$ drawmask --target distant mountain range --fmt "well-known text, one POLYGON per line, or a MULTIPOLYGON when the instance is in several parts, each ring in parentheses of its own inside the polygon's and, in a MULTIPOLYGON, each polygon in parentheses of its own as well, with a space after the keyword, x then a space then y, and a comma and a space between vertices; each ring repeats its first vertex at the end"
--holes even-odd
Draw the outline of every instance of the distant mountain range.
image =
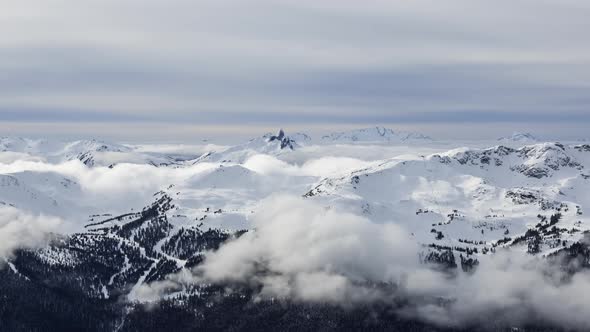
POLYGON ((200 155, 190 154, 170 154, 139 151, 132 145, 117 144, 96 140, 81 140, 70 142, 64 142, 14 137, 0 137, 0 151, 22 153, 43 158, 48 161, 55 163, 73 160, 79 160, 87 166, 112 166, 118 163, 151 164, 155 166, 176 166, 189 165, 202 161, 224 161, 242 162, 254 154, 266 154, 277 155, 298 149, 305 146, 316 144, 390 143, 392 144, 425 141, 432 139, 420 133, 400 132, 380 127, 375 127, 331 134, 324 136, 319 140, 315 140, 310 136, 304 133, 287 134, 282 128, 275 133, 268 133, 260 137, 252 139, 247 142, 216 151, 209 151, 200 155))
POLYGON ((372 128, 367 128, 334 133, 327 135, 321 137, 323 142, 336 143, 370 142, 385 142, 400 143, 414 141, 433 140, 430 137, 420 133, 400 131, 394 131, 394 130, 382 127, 370 127, 372 128))
MULTIPOLYGON (((305 133, 288 133, 281 129, 274 133, 269 133, 244 143, 233 146, 223 147, 201 153, 176 153, 152 152, 138 149, 133 145, 119 144, 96 140, 81 140, 70 142, 65 142, 15 137, 0 137, 0 151, 19 153, 42 158, 49 162, 56 163, 73 160, 79 160, 89 167, 98 166, 111 166, 121 163, 150 164, 158 167, 163 166, 181 167, 204 161, 212 161, 243 162, 254 154, 262 154, 279 155, 311 145, 350 144, 408 144, 417 145, 435 141, 430 136, 415 132, 397 131, 382 127, 372 127, 328 134, 316 139, 305 133)), ((511 136, 499 138, 499 142, 507 144, 516 143, 534 143, 540 141, 530 133, 515 133, 511 136)))
POLYGON ((533 135, 529 133, 524 133, 516 132, 511 135, 512 136, 506 137, 502 137, 498 139, 498 141, 509 142, 530 143, 537 142, 541 141, 538 138, 533 135))

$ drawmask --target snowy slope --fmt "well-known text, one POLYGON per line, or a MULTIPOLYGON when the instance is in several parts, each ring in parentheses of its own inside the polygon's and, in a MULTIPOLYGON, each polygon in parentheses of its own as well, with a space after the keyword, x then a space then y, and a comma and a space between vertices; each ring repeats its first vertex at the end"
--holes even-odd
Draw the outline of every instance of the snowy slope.
POLYGON ((406 161, 394 160, 385 162, 378 166, 356 171, 349 176, 325 179, 305 196, 315 199, 320 199, 328 204, 347 208, 353 212, 363 214, 378 222, 399 222, 412 231, 418 242, 427 245, 451 247, 455 246, 464 247, 466 242, 480 251, 492 250, 506 238, 512 238, 507 244, 513 243, 518 236, 524 236, 527 230, 544 226, 538 224, 559 212, 562 216, 557 225, 560 233, 559 242, 553 234, 546 234, 540 249, 544 252, 551 252, 565 241, 571 243, 580 239, 583 231, 590 229, 590 220, 583 215, 583 210, 590 202, 585 193, 590 190, 590 178, 586 173, 590 154, 584 146, 570 147, 555 143, 543 143, 515 149, 500 146, 487 149, 462 149, 425 157, 421 160, 406 161))
POLYGON ((19 176, 0 174, 0 205, 7 205, 36 213, 42 213, 52 215, 60 215, 63 210, 55 199, 39 190, 29 185, 19 176))

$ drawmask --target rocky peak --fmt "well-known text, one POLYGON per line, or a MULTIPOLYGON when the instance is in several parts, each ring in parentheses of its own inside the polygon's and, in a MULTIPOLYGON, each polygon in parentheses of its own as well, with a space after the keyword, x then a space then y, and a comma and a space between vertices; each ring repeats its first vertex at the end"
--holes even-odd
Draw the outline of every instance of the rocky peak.
POLYGON ((454 151, 446 156, 450 158, 441 158, 441 163, 449 163, 451 159, 457 161, 460 165, 493 166, 510 165, 513 171, 517 171, 529 177, 540 178, 551 176, 552 172, 565 167, 581 169, 581 164, 570 154, 571 150, 566 146, 560 143, 538 143, 540 144, 527 145, 517 149, 504 146, 499 146, 481 150, 473 149, 454 151))
POLYGON ((268 139, 268 143, 274 142, 276 141, 280 143, 280 150, 288 148, 292 150, 294 150, 294 149, 296 145, 297 144, 295 140, 294 140, 288 136, 286 136, 283 129, 280 129, 277 135, 271 135, 268 139))

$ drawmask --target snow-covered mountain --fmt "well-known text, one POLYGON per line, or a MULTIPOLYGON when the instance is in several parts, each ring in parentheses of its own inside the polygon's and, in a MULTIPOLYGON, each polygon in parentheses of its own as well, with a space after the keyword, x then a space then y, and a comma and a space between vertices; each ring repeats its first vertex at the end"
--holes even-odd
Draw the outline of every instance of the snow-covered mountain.
POLYGON ((509 142, 525 143, 530 144, 541 141, 537 138, 537 137, 529 133, 526 133, 514 132, 511 136, 498 138, 498 141, 506 143, 509 142))
POLYGON ((583 238, 583 233, 590 230, 590 220, 582 214, 585 207, 590 206, 590 201, 585 193, 590 190, 590 149, 585 146, 567 146, 557 143, 542 143, 517 149, 501 146, 484 149, 461 149, 408 161, 392 160, 370 168, 356 171, 347 177, 325 179, 308 193, 306 197, 317 197, 337 206, 346 206, 356 213, 362 213, 382 222, 398 220, 411 230, 418 241, 426 245, 456 248, 467 247, 488 253, 497 247, 528 243, 527 233, 535 232, 536 251, 547 254, 558 250, 568 243, 575 243, 583 238), (550 217, 558 214, 559 220, 548 226, 550 217))
MULTIPOLYGON (((281 130, 226 149, 189 159, 190 153, 174 153, 185 157, 166 164, 171 155, 167 152, 152 152, 132 146, 88 140, 62 144, 43 143, 21 140, 5 141, 6 150, 41 157, 35 162, 0 163, 0 207, 9 207, 40 217, 59 217, 68 222, 49 241, 36 247, 15 249, 5 260, 10 269, 0 270, 0 281, 9 286, 7 294, 41 294, 45 302, 70 303, 71 298, 81 298, 115 317, 116 326, 135 326, 144 309, 135 303, 165 299, 164 308, 184 308, 190 313, 201 312, 243 300, 260 313, 275 307, 274 300, 262 303, 257 293, 243 284, 221 285, 197 282, 202 275, 191 275, 201 269, 210 252, 243 236, 254 240, 261 224, 255 224, 257 216, 266 215, 270 220, 288 218, 303 208, 287 206, 276 207, 280 214, 260 202, 286 193, 321 208, 322 216, 309 216, 318 228, 300 231, 301 241, 313 241, 326 233, 335 233, 337 239, 324 244, 329 248, 335 241, 354 246, 364 234, 342 235, 340 226, 330 230, 321 222, 333 212, 344 213, 342 228, 350 226, 352 216, 362 217, 363 222, 379 225, 396 225, 407 231, 407 240, 419 247, 420 264, 431 264, 454 275, 463 271, 470 273, 502 248, 532 256, 549 258, 561 254, 581 260, 575 268, 590 266, 590 249, 585 241, 590 233, 590 219, 586 214, 590 202, 590 144, 570 145, 552 142, 530 144, 522 146, 498 145, 485 148, 465 147, 417 156, 413 145, 393 155, 362 161, 363 167, 350 171, 350 158, 338 157, 347 147, 358 149, 353 142, 368 141, 374 135, 403 143, 414 138, 376 128, 353 138, 346 135, 333 140, 339 147, 321 146, 330 153, 329 158, 317 157, 309 136, 302 134, 290 135, 281 130), (302 154, 306 164, 289 163, 280 157, 302 154), (342 160, 342 169, 326 177, 324 172, 310 172, 309 168, 337 169, 342 160), (157 295, 145 292, 153 285, 162 286, 157 295), (266 155, 257 159, 255 168, 248 160, 254 155, 266 155)), ((260 273, 266 278, 265 260, 260 260, 260 273)), ((305 304, 303 310, 326 313, 305 304)), ((258 253, 253 250, 244 252, 245 258, 258 253)), ((10 301, 19 301, 19 296, 7 295, 10 301)), ((351 257, 345 257, 344 264, 355 263, 351 257)), ((285 239, 280 236, 271 240, 282 243, 285 239)), ((383 148, 368 145, 360 148, 383 148)), ((243 261, 232 261, 238 267, 243 261)))
POLYGON ((111 153, 116 154, 126 154, 131 153, 132 149, 123 145, 115 144, 94 140, 80 140, 70 143, 66 143, 62 150, 54 152, 54 156, 62 158, 66 160, 79 160, 87 166, 94 166, 97 162, 101 161, 101 156, 111 153))
MULTIPOLYGON (((255 210, 258 201, 276 192, 290 192, 297 195, 332 200, 344 209, 363 214, 368 208, 371 218, 384 222, 394 220, 412 220, 417 209, 436 211, 442 219, 454 209, 468 213, 472 219, 485 218, 493 210, 506 209, 515 210, 514 219, 521 223, 513 232, 526 230, 526 224, 545 209, 552 209, 563 204, 576 211, 590 205, 590 201, 584 193, 590 189, 590 145, 566 145, 558 143, 541 143, 514 148, 500 145, 484 149, 462 148, 426 156, 392 159, 373 163, 378 166, 354 171, 349 176, 321 178, 293 170, 283 173, 275 171, 265 175, 242 165, 251 155, 262 154, 277 156, 300 148, 300 144, 282 131, 275 135, 270 134, 224 151, 207 155, 192 166, 186 163, 179 168, 170 168, 157 178, 140 180, 134 186, 165 190, 175 200, 177 209, 194 220, 201 218, 201 210, 210 207, 234 212, 225 228, 248 228, 248 215, 255 210)), ((21 171, 6 166, 0 182, 0 200, 4 204, 47 215, 82 218, 98 213, 120 213, 127 209, 135 208, 148 195, 135 193, 126 194, 123 188, 109 193, 109 187, 96 182, 93 177, 129 179, 114 181, 136 181, 132 173, 121 178, 124 167, 93 174, 78 170, 65 172, 50 166, 41 171, 34 163, 21 171), (127 195, 131 200, 127 203, 119 198, 127 195)), ((66 150, 74 159, 81 154, 88 157, 86 164, 93 165, 97 157, 88 155, 88 151, 96 153, 129 153, 132 148, 116 145, 108 146, 95 141, 68 143, 66 150)), ((128 168, 152 175, 150 162, 146 161, 141 168, 128 168)), ((125 188, 124 182, 116 184, 125 188)))
POLYGON ((11 159, 25 159, 24 156, 28 156, 54 163, 61 163, 73 160, 78 160, 88 167, 101 166, 113 166, 120 163, 149 164, 156 166, 180 166, 189 160, 193 160, 200 156, 193 153, 181 154, 165 153, 145 151, 137 151, 136 147, 126 145, 107 142, 94 139, 68 142, 34 139, 15 137, 2 137, 0 140, 0 152, 10 152, 18 154, 11 159))
POLYGON ((0 152, 13 152, 35 154, 45 154, 57 151, 64 145, 60 142, 41 139, 34 139, 18 137, 0 137, 0 152))
POLYGON ((398 131, 380 127, 375 127, 325 135, 320 141, 315 141, 307 134, 298 132, 287 134, 282 128, 275 133, 268 133, 242 144, 227 147, 221 146, 212 146, 209 150, 197 152, 165 152, 158 148, 151 152, 147 146, 118 144, 94 139, 68 142, 12 137, 6 137, 0 138, 0 152, 10 152, 17 153, 8 159, 24 159, 24 156, 39 158, 52 163, 60 163, 73 160, 78 160, 89 167, 101 166, 108 167, 123 163, 142 164, 148 164, 159 167, 185 167, 201 162, 227 162, 242 163, 252 156, 258 154, 264 154, 278 156, 315 144, 385 143, 396 144, 416 143, 432 141, 430 137, 417 133, 398 131))
POLYGON ((429 137, 419 133, 400 131, 394 131, 394 130, 382 127, 370 127, 372 128, 367 128, 341 132, 329 134, 322 137, 322 142, 327 143, 342 143, 365 142, 392 142, 399 143, 416 141, 433 140, 429 137))
POLYGON ((264 154, 276 156, 296 150, 306 145, 311 143, 311 139, 308 135, 301 133, 297 133, 293 135, 286 134, 284 130, 280 129, 276 134, 268 133, 260 137, 252 139, 246 143, 233 146, 223 151, 211 153, 204 158, 200 158, 200 161, 226 162, 243 163, 250 157, 257 154, 264 154))

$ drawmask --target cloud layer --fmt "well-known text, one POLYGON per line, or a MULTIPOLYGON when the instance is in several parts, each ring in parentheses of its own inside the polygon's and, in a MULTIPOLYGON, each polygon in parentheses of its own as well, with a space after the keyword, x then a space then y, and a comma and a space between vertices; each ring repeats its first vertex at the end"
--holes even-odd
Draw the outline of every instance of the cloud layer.
MULTIPOLYGON (((400 126, 450 125, 458 122, 465 131, 471 127, 465 123, 517 123, 521 126, 548 126, 561 135, 571 134, 571 126, 580 121, 587 123, 590 50, 586 41, 590 8, 585 1, 478 1, 456 0, 444 3, 428 0, 407 3, 384 1, 359 2, 275 1, 195 1, 177 0, 161 3, 154 1, 91 1, 82 5, 61 0, 51 0, 35 5, 13 0, 6 2, 0 17, 4 27, 0 33, 0 120, 21 132, 35 132, 33 126, 57 136, 62 130, 77 135, 76 129, 81 122, 97 136, 127 135, 126 139, 164 135, 170 139, 182 134, 172 128, 194 123, 196 127, 183 133, 187 137, 197 137, 211 125, 240 127, 251 132, 277 125, 306 128, 311 124, 347 126, 355 124, 394 123, 400 126), (166 131, 152 132, 147 128, 168 125, 166 131), (121 123, 133 124, 132 128, 120 130, 121 123)), ((479 131, 470 131, 467 136, 482 135, 479 131)), ((574 126, 580 136, 584 130, 574 126)))
POLYGON ((427 249, 418 246, 407 231, 395 224, 376 224, 360 216, 341 212, 304 199, 280 195, 265 201, 254 219, 256 230, 226 244, 217 251, 208 254, 204 263, 191 272, 185 270, 178 274, 169 276, 167 280, 140 287, 131 297, 136 300, 155 301, 168 292, 181 289, 188 284, 201 283, 244 284, 259 288, 261 298, 280 298, 298 301, 327 303, 348 306, 378 302, 391 304, 403 315, 446 326, 502 326, 524 324, 550 324, 561 327, 582 329, 590 325, 590 302, 581 295, 590 290, 590 272, 580 272, 571 276, 543 259, 529 256, 519 251, 500 252, 491 256, 480 256, 481 263, 473 273, 443 271, 432 265, 421 262, 419 254, 427 249), (388 286, 375 288, 375 284, 388 286))

